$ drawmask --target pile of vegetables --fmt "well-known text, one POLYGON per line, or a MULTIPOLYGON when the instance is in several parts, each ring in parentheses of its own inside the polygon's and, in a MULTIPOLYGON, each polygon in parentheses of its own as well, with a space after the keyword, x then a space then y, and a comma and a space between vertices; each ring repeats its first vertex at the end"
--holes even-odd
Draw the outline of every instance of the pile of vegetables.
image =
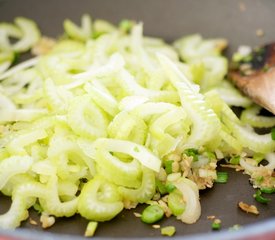
POLYGON ((197 221, 201 213, 199 190, 212 187, 217 177, 217 162, 225 158, 229 164, 240 165, 250 177, 255 187, 262 189, 274 189, 275 143, 270 133, 259 135, 251 127, 272 127, 275 123, 274 117, 257 116, 261 109, 242 95, 226 79, 228 61, 221 53, 228 43, 223 39, 203 39, 199 34, 181 38, 170 45, 161 39, 143 36, 143 24, 124 20, 117 27, 103 20, 92 21, 89 15, 83 15, 80 27, 68 19, 64 21, 64 35, 58 39, 42 37, 36 24, 31 20, 20 17, 15 19, 15 23, 0 23, 0 191, 13 199, 10 209, 0 216, 0 228, 15 228, 28 218, 28 209, 34 207, 42 212, 43 222, 51 220, 47 227, 54 223, 53 217, 68 217, 78 214, 91 221, 92 233, 98 222, 111 220, 125 208, 134 208, 140 203, 148 203, 158 214, 151 219, 150 209, 141 216, 144 222, 153 223, 163 216, 173 215, 182 222, 190 224, 197 221), (16 62, 19 54, 30 50, 36 56, 21 63, 16 62), (232 105, 244 108, 240 118, 231 110, 232 105), (260 164, 263 159, 269 162, 264 166, 260 164), (9 38, 16 38, 15 44, 9 38))

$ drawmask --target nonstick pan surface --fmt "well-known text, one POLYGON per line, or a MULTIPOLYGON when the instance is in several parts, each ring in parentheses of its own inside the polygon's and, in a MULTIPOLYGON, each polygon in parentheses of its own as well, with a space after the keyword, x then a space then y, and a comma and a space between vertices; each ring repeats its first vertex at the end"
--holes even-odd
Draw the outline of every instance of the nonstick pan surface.
MULTIPOLYGON (((156 37, 161 37, 170 42, 184 35, 195 33, 199 33, 206 37, 223 37, 229 40, 229 47, 226 53, 229 57, 236 50, 239 45, 247 45, 254 46, 275 41, 274 15, 275 7, 275 0, 209 0, 205 1, 193 0, 54 0, 0 0, 0 21, 12 21, 17 16, 24 16, 35 20, 44 35, 55 37, 59 36, 63 31, 62 24, 66 17, 78 23, 83 13, 88 13, 94 18, 100 18, 116 23, 123 19, 130 19, 143 22, 145 34, 156 37), (265 34, 259 37, 256 33, 260 29, 265 34)), ((202 215, 199 221, 193 225, 189 225, 179 222, 175 218, 165 219, 160 222, 161 226, 174 225, 177 230, 175 238, 188 239, 275 239, 275 195, 269 196, 272 200, 267 206, 256 202, 252 196, 255 191, 249 183, 248 176, 230 169, 221 169, 229 173, 229 181, 225 184, 215 184, 213 188, 201 192, 202 215), (257 206, 260 212, 259 216, 244 213, 236 206, 240 200, 257 206), (222 231, 214 234, 211 229, 211 221, 206 218, 210 215, 214 215, 222 220, 222 231), (236 224, 243 226, 241 230, 233 232, 227 229, 236 224)), ((14 231, 0 231, 0 236, 7 236, 7 239, 77 239, 82 237, 86 227, 87 221, 79 216, 57 219, 56 224, 49 229, 43 230, 38 226, 33 226, 27 221, 23 223, 21 228, 14 231)), ((110 222, 100 223, 96 233, 96 238, 102 239, 107 238, 157 238, 161 236, 160 231, 142 223, 139 219, 134 216, 133 212, 141 212, 144 206, 139 206, 136 210, 125 210, 118 216, 110 222)), ((0 213, 4 212, 9 206, 10 202, 8 198, 0 195, 0 213)), ((40 218, 31 210, 31 217, 37 220, 40 218)))

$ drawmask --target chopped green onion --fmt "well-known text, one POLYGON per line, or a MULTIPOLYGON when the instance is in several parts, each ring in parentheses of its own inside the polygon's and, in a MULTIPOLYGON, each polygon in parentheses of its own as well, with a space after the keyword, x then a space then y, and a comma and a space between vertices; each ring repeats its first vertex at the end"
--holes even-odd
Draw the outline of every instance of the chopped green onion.
POLYGON ((119 24, 119 28, 122 32, 129 33, 131 30, 135 23, 132 21, 125 19, 126 20, 122 20, 119 24))
POLYGON ((221 226, 221 220, 219 219, 215 219, 212 224, 212 230, 220 230, 221 226))
POLYGON ((217 172, 217 179, 214 181, 217 183, 226 183, 228 179, 228 173, 226 172, 217 172))
POLYGON ((198 161, 198 154, 199 154, 197 149, 193 148, 188 148, 190 149, 185 149, 184 153, 188 156, 193 157, 193 161, 198 161))
POLYGON ((233 156, 232 158, 231 156, 229 163, 234 165, 238 165, 240 161, 240 156, 233 156))
POLYGON ((152 224, 162 219, 164 215, 164 212, 162 208, 158 205, 151 205, 147 207, 143 210, 141 217, 141 219, 144 223, 151 224, 152 224))
POLYGON ((166 187, 160 180, 156 179, 156 187, 158 191, 161 195, 163 195, 167 193, 167 188, 166 187))
POLYGON ((170 236, 170 237, 174 235, 176 231, 176 228, 173 226, 169 226, 161 228, 161 234, 165 236, 170 236))
POLYGON ((165 185, 167 192, 169 193, 173 192, 176 188, 176 186, 171 183, 169 183, 165 185))
POLYGON ((18 63, 20 57, 20 53, 18 52, 14 52, 14 56, 13 63, 14 64, 18 63))
POLYGON ((164 163, 165 170, 167 174, 171 174, 172 172, 172 168, 173 160, 166 160, 164 163))
POLYGON ((171 211, 174 214, 172 215, 178 216, 182 214, 185 210, 186 206, 186 204, 184 200, 183 196, 181 192, 177 190, 176 190, 172 192, 168 195, 168 206, 171 211))
POLYGON ((33 207, 39 214, 43 212, 44 211, 42 207, 39 203, 35 203, 33 206, 33 207))
POLYGON ((275 140, 275 128, 272 128, 271 131, 271 136, 272 140, 275 140))
POLYGON ((97 228, 98 224, 98 222, 90 221, 92 222, 89 222, 85 231, 85 237, 90 237, 94 236, 94 234, 97 228))
POLYGON ((214 153, 209 151, 206 152, 208 158, 211 159, 216 159, 216 157, 214 153))
POLYGON ((252 196, 254 197, 256 201, 261 203, 266 204, 270 201, 271 201, 271 199, 263 197, 263 196, 260 195, 262 194, 261 190, 257 190, 255 194, 252 196))
POLYGON ((275 192, 275 188, 262 188, 261 191, 262 193, 271 194, 275 192))

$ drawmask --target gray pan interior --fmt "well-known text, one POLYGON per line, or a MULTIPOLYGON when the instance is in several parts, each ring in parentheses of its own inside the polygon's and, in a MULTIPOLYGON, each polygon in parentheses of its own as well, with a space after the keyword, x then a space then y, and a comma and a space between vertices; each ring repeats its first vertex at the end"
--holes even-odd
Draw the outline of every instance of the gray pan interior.
MULTIPOLYGON (((102 0, 0 0, 0 21, 11 21, 17 16, 23 16, 35 19, 44 34, 50 36, 57 36, 63 32, 62 23, 65 17, 78 22, 82 13, 89 13, 95 18, 102 18, 117 24, 121 19, 132 19, 144 22, 145 34, 166 39, 169 42, 183 35, 194 33, 200 33, 205 37, 223 37, 228 39, 230 44, 227 54, 229 55, 240 45, 244 44, 253 46, 270 42, 275 39, 274 17, 275 1, 271 0, 209 0, 205 1, 191 0, 102 0), (263 29, 264 36, 260 37, 255 34, 257 29, 263 29)), ((267 235, 262 239, 275 239, 275 198, 273 193, 271 204, 263 205, 254 201, 252 196, 255 191, 249 183, 247 176, 228 169, 222 169, 229 172, 229 180, 227 184, 215 184, 214 188, 201 192, 202 216, 196 224, 186 225, 172 218, 160 221, 161 226, 174 225, 177 230, 176 237, 191 239, 252 239, 251 235, 257 237, 257 233, 267 235), (240 200, 257 206, 260 211, 260 216, 246 214, 238 209, 237 204, 240 200), (210 215, 215 215, 222 220, 223 232, 218 234, 211 233, 211 223, 206 217, 210 215), (244 229, 234 233, 225 231, 235 224, 244 225, 244 229), (197 236, 195 234, 205 234, 197 236)), ((21 229, 14 231, 2 231, 3 235, 26 239, 78 238, 83 236, 87 221, 76 215, 75 217, 58 219, 53 227, 47 230, 43 230, 37 226, 33 226, 27 221, 23 223, 21 229)), ((100 223, 96 234, 98 238, 139 238, 160 237, 160 231, 142 223, 134 216, 132 211, 123 211, 120 215, 110 222, 100 223)), ((0 213, 4 213, 10 203, 8 198, 0 196, 0 213)), ((34 220, 39 218, 32 210, 31 215, 34 220)), ((144 206, 139 206, 135 211, 140 213, 144 206)))

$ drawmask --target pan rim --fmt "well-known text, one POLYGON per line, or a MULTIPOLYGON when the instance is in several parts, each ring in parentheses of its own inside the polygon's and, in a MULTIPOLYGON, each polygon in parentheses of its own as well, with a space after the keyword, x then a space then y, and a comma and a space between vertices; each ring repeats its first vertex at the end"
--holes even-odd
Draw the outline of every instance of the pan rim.
MULTIPOLYGON (((273 218, 256 223, 246 225, 242 228, 236 231, 225 229, 218 232, 213 232, 194 234, 188 234, 184 236, 174 236, 173 239, 190 240, 198 240, 202 239, 207 240, 212 240, 214 236, 216 240, 247 240, 252 238, 255 239, 262 239, 269 240, 274 239, 275 235, 275 217, 273 218)), ((36 239, 45 240, 51 240, 55 239, 64 240, 83 240, 87 238, 75 235, 62 234, 49 232, 43 232, 38 230, 30 229, 19 228, 14 230, 0 230, 0 234, 1 238, 8 240, 11 238, 11 240, 26 240, 24 239, 33 240, 38 240, 36 239)), ((118 236, 106 237, 96 237, 96 236, 92 239, 104 240, 117 238, 120 239, 132 239, 130 240, 139 239, 156 239, 160 236, 150 237, 122 237, 118 236)))

